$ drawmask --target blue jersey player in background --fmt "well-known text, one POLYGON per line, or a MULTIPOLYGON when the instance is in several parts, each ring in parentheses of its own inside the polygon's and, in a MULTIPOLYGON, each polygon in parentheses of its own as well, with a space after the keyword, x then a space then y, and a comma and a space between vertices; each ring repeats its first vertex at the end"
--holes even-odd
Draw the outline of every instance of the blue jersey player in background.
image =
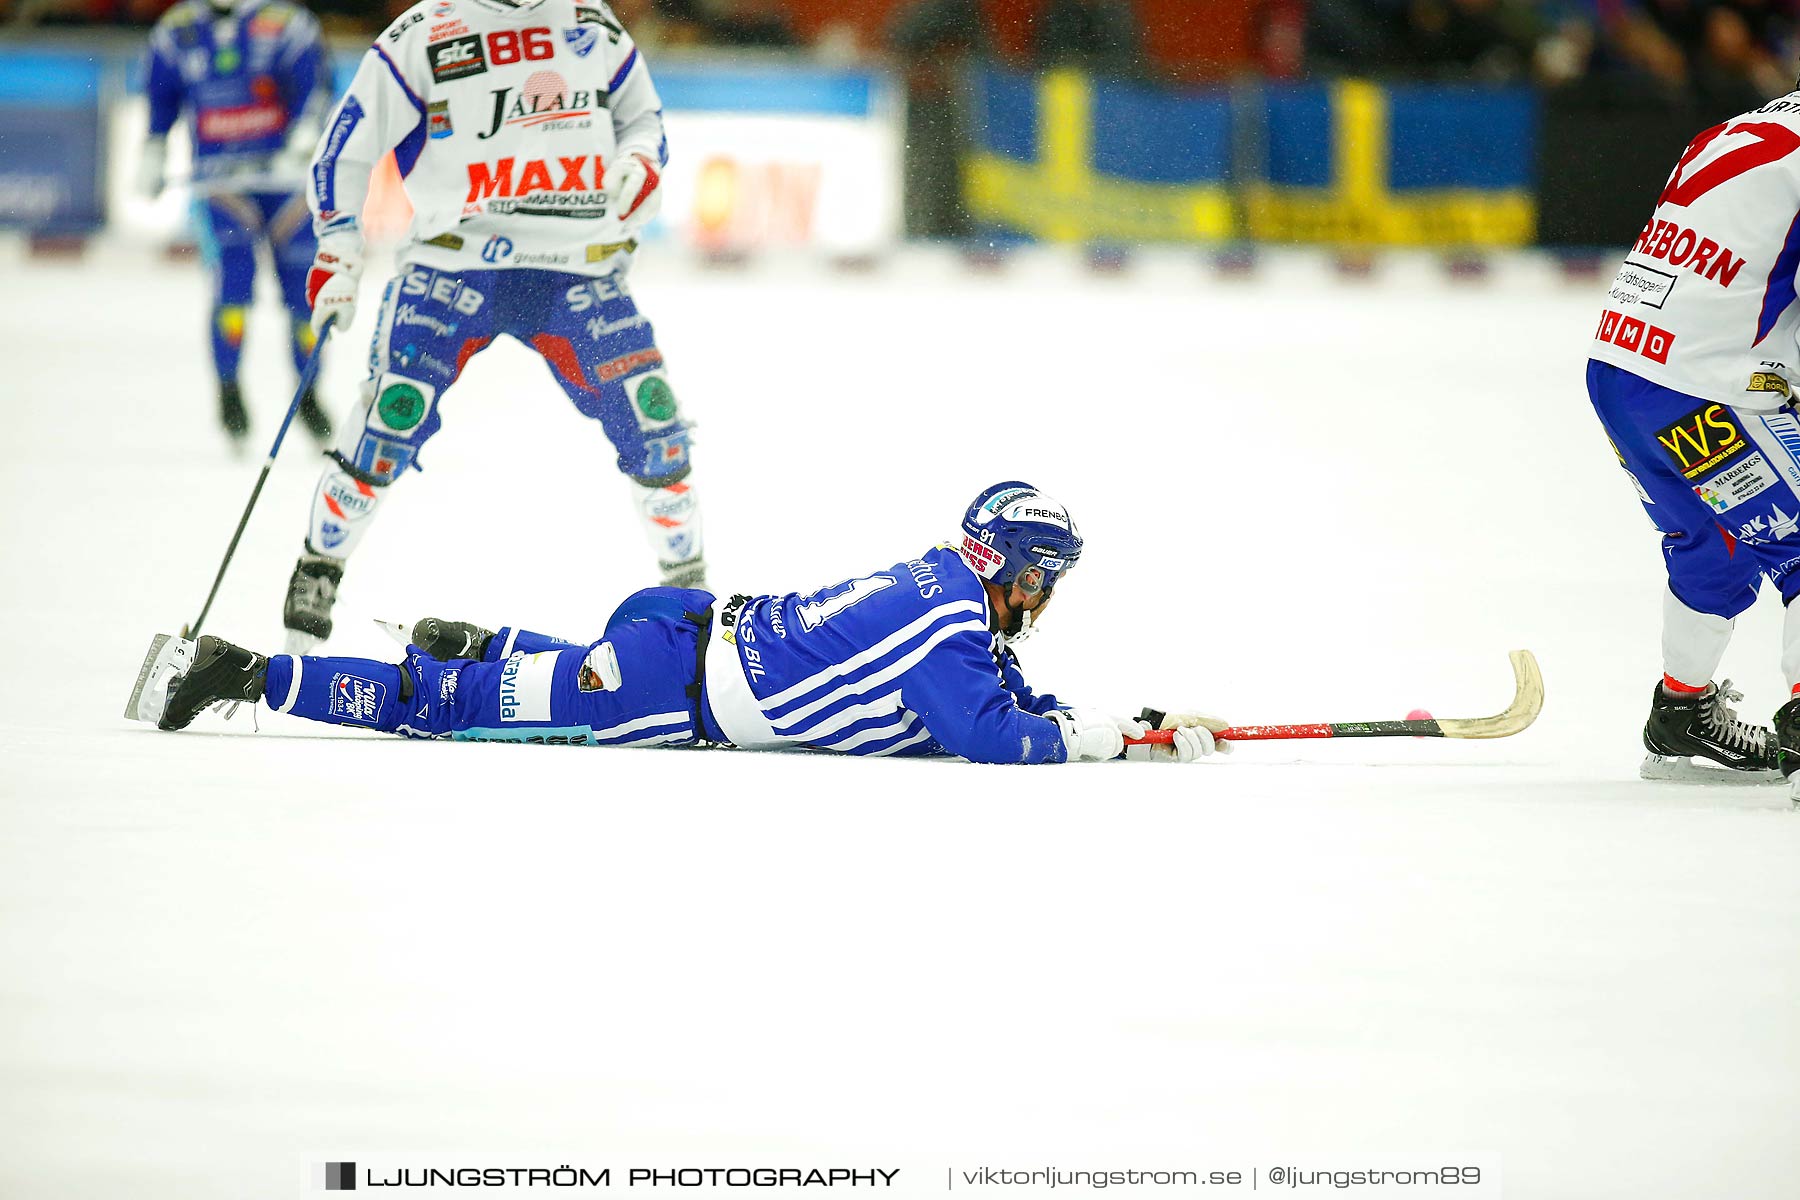
MULTIPOLYGON (((1125 737, 1145 732, 1144 723, 1068 706, 1027 686, 1012 648, 1042 618, 1060 581, 1079 561, 1084 543, 1065 506, 1025 483, 1008 482, 984 490, 964 515, 960 538, 877 572, 808 593, 719 598, 700 589, 652 588, 626 598, 594 642, 569 642, 515 629, 426 620, 415 626, 405 662, 396 665, 366 659, 257 654, 208 635, 193 643, 159 636, 148 655, 127 715, 179 730, 211 704, 261 701, 275 710, 326 722, 423 737, 546 744, 669 746, 720 744, 749 749, 805 748, 866 756, 955 756, 987 764, 1098 761, 1126 756, 1125 737)), ((1131 747, 1128 757, 1186 763, 1215 751, 1216 717, 1175 717, 1173 744, 1131 747)))
MULTIPOLYGON (((267 245, 289 314, 293 356, 298 370, 312 350, 314 339, 304 286, 317 247, 301 185, 331 97, 319 24, 308 10, 287 0, 182 0, 164 15, 151 34, 146 77, 150 133, 140 173, 139 190, 154 197, 165 184, 167 135, 185 112, 193 142, 194 216, 205 258, 215 280, 210 340, 218 378, 221 421, 235 444, 240 444, 250 428, 238 377, 247 312, 253 298, 259 245, 267 245)), ((330 439, 330 422, 310 392, 299 413, 304 424, 321 443, 330 439)))

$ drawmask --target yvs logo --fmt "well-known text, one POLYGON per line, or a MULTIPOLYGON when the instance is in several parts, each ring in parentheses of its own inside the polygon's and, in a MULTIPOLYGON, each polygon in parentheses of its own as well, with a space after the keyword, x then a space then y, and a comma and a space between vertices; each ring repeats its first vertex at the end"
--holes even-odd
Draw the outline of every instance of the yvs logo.
POLYGON ((1717 473, 1722 467, 1748 450, 1749 445, 1734 420, 1734 415, 1726 406, 1714 403, 1698 408, 1656 434, 1657 438, 1678 470, 1690 481, 1702 479, 1717 473))

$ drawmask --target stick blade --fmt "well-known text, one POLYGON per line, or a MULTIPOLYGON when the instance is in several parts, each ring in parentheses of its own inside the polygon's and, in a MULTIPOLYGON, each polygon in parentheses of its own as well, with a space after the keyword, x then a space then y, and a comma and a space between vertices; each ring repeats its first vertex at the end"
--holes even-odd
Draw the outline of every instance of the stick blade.
POLYGON ((165 712, 169 693, 192 665, 195 643, 167 634, 158 634, 153 638, 135 682, 124 715, 128 719, 157 724, 165 712))
POLYGON ((1437 723, 1446 738, 1491 739, 1516 735, 1534 723, 1542 709, 1545 692, 1543 679, 1537 661, 1530 650, 1518 649, 1510 652, 1509 656, 1515 676, 1515 697, 1507 709, 1495 716, 1471 719, 1438 718, 1437 723))

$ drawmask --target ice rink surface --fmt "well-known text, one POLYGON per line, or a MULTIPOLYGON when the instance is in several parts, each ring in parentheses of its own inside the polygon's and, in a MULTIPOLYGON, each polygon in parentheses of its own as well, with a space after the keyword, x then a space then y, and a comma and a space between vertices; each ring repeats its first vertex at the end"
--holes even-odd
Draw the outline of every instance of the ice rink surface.
MULTIPOLYGON (((947 536, 970 495, 997 478, 1028 477, 1072 507, 1089 548, 1022 660, 1033 683, 1086 706, 1197 708, 1241 722, 1487 715, 1511 696, 1506 650, 1534 649, 1549 692, 1539 725, 1512 741, 1246 744, 1224 762, 1031 769, 808 756, 409 743, 246 712, 167 736, 119 717, 148 638, 194 617, 292 385, 273 311, 258 312, 245 377, 256 423, 248 456, 233 461, 215 428, 199 266, 109 244, 71 265, 0 250, 2 608, 11 664, 0 698, 0 1196, 268 1197, 312 1195, 312 1163, 403 1152, 443 1166, 478 1148, 543 1165, 904 1165, 903 1192, 942 1190, 947 1166, 1245 1169, 1309 1155, 1329 1167, 1377 1154, 1498 1156, 1508 1197, 1795 1197, 1800 1177, 1800 818, 1780 790, 1641 783, 1637 737, 1658 670, 1658 545, 1586 404, 1580 373, 1604 287, 1520 261, 1475 284, 1404 259, 1346 280, 1307 255, 1277 256, 1244 281, 1171 257, 1098 277, 1047 251, 974 275, 945 253, 914 251, 866 274, 784 263, 712 272, 652 249, 634 275, 696 435, 715 591, 796 590, 871 572, 947 536)), ((576 416, 530 353, 506 343, 473 362, 418 473, 396 487, 345 577, 333 651, 398 657, 371 620, 441 615, 587 637, 653 570, 599 427, 576 416)), ((320 458, 297 429, 272 476, 208 629, 270 651, 320 458)), ((1775 604, 1747 616, 1725 665, 1759 718, 1781 701, 1775 604)), ((378 294, 374 283, 325 380, 334 414, 352 399, 378 294)))

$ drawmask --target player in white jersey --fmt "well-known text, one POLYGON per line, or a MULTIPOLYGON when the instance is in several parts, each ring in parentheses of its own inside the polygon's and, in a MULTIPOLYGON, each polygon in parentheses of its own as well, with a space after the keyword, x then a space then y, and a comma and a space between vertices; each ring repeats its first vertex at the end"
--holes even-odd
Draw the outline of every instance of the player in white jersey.
POLYGON ((1594 407, 1651 520, 1662 533, 1667 585, 1663 599, 1663 673, 1644 732, 1646 777, 1683 773, 1693 757, 1741 771, 1794 773, 1800 762, 1800 564, 1800 424, 1791 405, 1800 351, 1800 306, 1795 303, 1800 261, 1800 91, 1700 133, 1688 146, 1658 197, 1655 209, 1611 284, 1592 347, 1586 380, 1594 407), (1793 697, 1776 715, 1773 729, 1738 720, 1730 705, 1742 695, 1713 681, 1737 616, 1752 604, 1765 577, 1787 605, 1781 663, 1793 697))
POLYGON ((373 168, 392 149, 415 213, 396 276, 384 291, 368 380, 317 488, 303 554, 290 581, 284 615, 289 649, 304 652, 330 635, 332 606, 345 566, 390 484, 420 462, 419 450, 439 427, 439 401, 470 359, 503 333, 536 350, 579 411, 602 422, 668 585, 690 587, 704 582, 699 509, 688 478, 688 434, 651 327, 633 301, 625 279, 640 233, 656 212, 666 151, 659 97, 637 46, 601 0, 425 0, 404 13, 376 40, 330 119, 312 162, 310 200, 320 244, 309 282, 313 325, 347 327, 353 315, 363 254, 362 216, 373 168))

